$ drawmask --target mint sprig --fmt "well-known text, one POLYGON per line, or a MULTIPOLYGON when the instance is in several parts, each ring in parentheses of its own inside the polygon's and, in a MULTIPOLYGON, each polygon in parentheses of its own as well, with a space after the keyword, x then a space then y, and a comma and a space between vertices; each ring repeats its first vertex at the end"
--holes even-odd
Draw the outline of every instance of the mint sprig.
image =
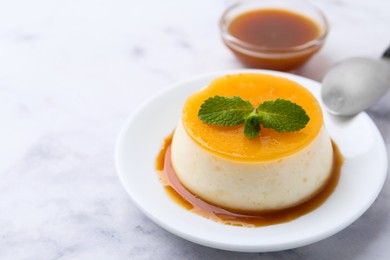
POLYGON ((213 125, 226 126, 235 126, 244 124, 244 133, 247 138, 254 139, 260 133, 261 125, 265 128, 272 128, 278 132, 291 132, 300 130, 306 126, 310 119, 305 110, 300 106, 288 100, 282 99, 277 99, 273 101, 265 101, 256 108, 254 108, 250 102, 242 99, 238 96, 232 97, 214 96, 204 101, 199 111, 198 116, 202 122, 213 125))

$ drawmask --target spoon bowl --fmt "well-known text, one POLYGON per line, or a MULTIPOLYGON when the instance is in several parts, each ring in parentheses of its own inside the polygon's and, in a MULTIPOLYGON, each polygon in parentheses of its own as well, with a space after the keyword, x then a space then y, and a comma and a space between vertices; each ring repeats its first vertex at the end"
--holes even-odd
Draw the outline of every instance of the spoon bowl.
POLYGON ((390 88, 390 64, 388 60, 384 58, 379 60, 361 57, 351 58, 338 64, 329 71, 323 79, 321 93, 322 99, 329 112, 336 115, 345 116, 352 116, 366 109, 377 102, 382 97, 383 97, 390 88))

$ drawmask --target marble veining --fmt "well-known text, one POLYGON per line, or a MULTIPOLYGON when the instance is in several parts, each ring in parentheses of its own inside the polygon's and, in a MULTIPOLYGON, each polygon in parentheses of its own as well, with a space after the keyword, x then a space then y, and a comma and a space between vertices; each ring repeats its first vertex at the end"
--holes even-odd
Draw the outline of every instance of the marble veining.
MULTIPOLYGON (((176 82, 198 74, 243 67, 222 43, 218 34, 218 20, 224 10, 233 0, 149 1, 127 1, 123 0, 103 1, 19 0, 0 2, 0 259, 227 259, 388 259, 390 230, 390 185, 388 180, 374 205, 358 220, 342 232, 320 242, 297 249, 271 253, 240 253, 218 250, 194 244, 173 235, 156 225, 139 211, 128 197, 116 176, 113 154, 117 135, 128 115, 154 93, 176 82)), ((334 63, 353 56, 379 57, 390 43, 390 17, 388 13, 390 2, 379 0, 310 0, 325 12, 331 24, 331 32, 323 49, 296 73, 319 81, 334 63)), ((387 148, 390 149, 390 94, 368 111, 383 135, 387 148)))

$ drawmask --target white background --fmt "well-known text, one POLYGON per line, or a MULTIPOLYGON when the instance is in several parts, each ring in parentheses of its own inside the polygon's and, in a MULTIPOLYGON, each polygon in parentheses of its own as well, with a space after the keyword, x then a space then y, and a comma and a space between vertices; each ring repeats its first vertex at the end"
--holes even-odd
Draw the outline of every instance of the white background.
MULTIPOLYGON (((132 203, 117 179, 113 156, 116 138, 125 120, 146 98, 180 80, 203 73, 242 67, 221 42, 218 32, 218 20, 221 14, 233 1, 221 0, 210 1, 202 0, 133 1, 51 0, 0 1, 0 259, 275 259, 386 259, 390 253, 390 194, 388 181, 375 203, 359 220, 342 232, 321 242, 297 249, 274 253, 248 254, 221 251, 193 244, 168 233, 146 218, 132 203)), ((331 31, 324 48, 296 73, 318 81, 334 63, 353 56, 379 57, 390 43, 390 1, 372 0, 317 0, 312 2, 321 8, 329 18, 331 31)), ((390 148, 390 108, 388 96, 369 112, 383 135, 388 149, 390 148)), ((159 127, 151 124, 157 131, 159 127)))

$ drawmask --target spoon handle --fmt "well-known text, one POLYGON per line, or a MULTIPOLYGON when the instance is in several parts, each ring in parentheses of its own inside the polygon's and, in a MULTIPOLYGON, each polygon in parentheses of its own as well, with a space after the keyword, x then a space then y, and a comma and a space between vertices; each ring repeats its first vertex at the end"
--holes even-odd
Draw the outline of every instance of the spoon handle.
POLYGON ((382 58, 385 58, 390 59, 390 45, 384 53, 383 52, 382 58))

